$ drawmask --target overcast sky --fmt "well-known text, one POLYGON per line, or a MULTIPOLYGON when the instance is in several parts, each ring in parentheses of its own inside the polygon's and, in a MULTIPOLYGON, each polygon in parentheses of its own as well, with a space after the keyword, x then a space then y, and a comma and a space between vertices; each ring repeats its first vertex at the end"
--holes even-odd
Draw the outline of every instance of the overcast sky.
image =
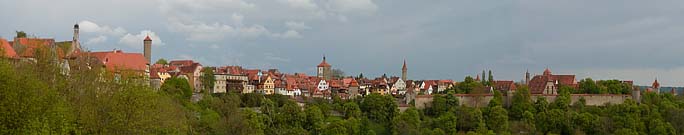
POLYGON ((93 51, 103 51, 121 49, 125 52, 142 52, 142 40, 145 35, 151 35, 153 40, 153 59, 192 59, 209 66, 234 65, 260 69, 277 68, 287 73, 300 72, 314 74, 314 69, 324 54, 333 68, 341 68, 349 75, 377 76, 384 74, 400 76, 402 60, 407 59, 410 79, 450 79, 461 80, 468 75, 476 75, 484 69, 493 70, 496 80, 522 80, 527 69, 533 74, 539 74, 548 67, 556 74, 575 74, 580 78, 635 80, 636 84, 650 85, 656 77, 665 86, 683 86, 684 76, 684 1, 678 0, 645 1, 639 0, 576 0, 560 1, 538 0, 500 0, 494 1, 472 0, 111 0, 5 0, 0 2, 0 37, 13 38, 15 30, 21 30, 40 37, 51 37, 57 40, 71 40, 73 24, 81 24, 81 46, 93 51))

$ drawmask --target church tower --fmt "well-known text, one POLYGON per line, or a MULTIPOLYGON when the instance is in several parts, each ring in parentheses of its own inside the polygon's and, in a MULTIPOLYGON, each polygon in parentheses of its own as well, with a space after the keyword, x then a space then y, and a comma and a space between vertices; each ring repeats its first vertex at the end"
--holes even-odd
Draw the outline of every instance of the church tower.
POLYGON ((79 41, 79 25, 77 24, 75 24, 73 28, 74 31, 73 32, 72 47, 68 50, 68 54, 66 55, 72 55, 77 52, 81 49, 79 41))
POLYGON ((400 78, 404 81, 408 80, 407 79, 407 68, 406 61, 405 59, 402 67, 402 78, 400 78))
POLYGON ((326 58, 324 55, 323 60, 317 67, 317 77, 322 78, 326 80, 330 80, 332 75, 331 70, 331 65, 330 65, 326 62, 326 58))
POLYGON ((149 38, 149 34, 144 40, 144 56, 146 59, 148 63, 148 64, 152 65, 151 60, 151 47, 152 41, 150 37, 149 38))

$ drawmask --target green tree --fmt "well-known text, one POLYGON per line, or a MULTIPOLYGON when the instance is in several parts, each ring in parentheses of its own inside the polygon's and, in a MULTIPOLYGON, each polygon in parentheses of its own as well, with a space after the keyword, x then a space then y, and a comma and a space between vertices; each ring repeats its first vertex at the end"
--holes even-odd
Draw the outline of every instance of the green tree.
POLYGON ((636 130, 632 129, 623 128, 618 130, 617 130, 613 133, 616 135, 639 135, 639 134, 636 130))
POLYGON ((181 101, 189 101, 192 96, 192 91, 190 86, 187 80, 183 78, 172 77, 166 80, 165 80, 160 89, 168 94, 173 96, 180 100, 181 101))
POLYGON ((27 33, 26 33, 23 31, 16 31, 16 38, 26 38, 27 37, 27 33))
POLYGON ((433 96, 433 100, 431 105, 427 110, 428 114, 429 114, 436 117, 437 116, 439 116, 449 110, 449 105, 447 104, 447 100, 444 95, 438 94, 433 96))
POLYGON ((582 96, 579 100, 574 103, 573 104, 573 109, 574 107, 576 111, 581 112, 583 111, 586 105, 586 99, 583 97, 582 96))
POLYGON ((441 129, 444 129, 447 134, 453 134, 457 133, 458 130, 457 129, 459 124, 458 123, 458 118, 453 114, 455 113, 448 112, 443 114, 437 118, 437 123, 439 123, 437 127, 441 129))
POLYGON ((165 59, 161 58, 159 59, 154 63, 156 64, 167 65, 168 63, 169 62, 165 59))
POLYGON ((613 79, 615 80, 601 80, 596 83, 598 84, 602 91, 599 93, 621 94, 627 94, 631 93, 631 87, 629 84, 621 82, 622 81, 617 80, 613 79))
POLYGON ((568 110, 569 106, 571 102, 570 91, 572 91, 572 88, 567 86, 561 86, 561 87, 558 92, 559 94, 549 108, 554 109, 568 110))
POLYGON ((266 124, 263 121, 264 118, 257 113, 251 110, 247 109, 242 111, 244 112, 243 113, 246 118, 247 127, 247 131, 242 134, 257 135, 263 135, 264 133, 264 129, 266 128, 266 124))
POLYGON ((421 125, 420 115, 417 109, 411 107, 398 115, 398 116, 394 118, 393 123, 393 134, 398 135, 411 135, 420 134, 421 125))
POLYGON ((361 112, 362 114, 360 107, 354 102, 348 102, 343 105, 345 118, 361 118, 361 112))
POLYGON ((598 129, 596 128, 600 126, 599 116, 587 112, 583 112, 583 113, 576 115, 573 116, 573 125, 575 125, 576 126, 587 134, 598 134, 598 129))
POLYGON ((476 93, 476 90, 481 90, 481 89, 483 85, 480 83, 475 81, 472 77, 468 76, 466 77, 465 77, 464 81, 458 84, 458 90, 461 90, 457 93, 463 93, 467 94, 476 93))
POLYGON ((320 109, 316 106, 309 106, 305 109, 306 119, 306 123, 304 126, 304 128, 311 132, 311 134, 319 134, 323 128, 323 124, 324 117, 320 109))
POLYGON ((508 111, 501 106, 496 106, 491 109, 486 121, 488 127, 498 134, 500 134, 507 133, 509 128, 508 119, 508 111))
POLYGON ((456 112, 458 126, 457 126, 460 131, 471 131, 475 130, 478 126, 477 122, 482 121, 484 120, 482 112, 479 108, 465 107, 459 107, 456 112))
POLYGON ((525 111, 523 114, 522 122, 524 123, 524 128, 523 130, 527 131, 529 133, 535 133, 536 131, 535 121, 535 117, 533 113, 529 111, 525 111))
POLYGON ((360 105, 361 109, 364 113, 369 119, 379 123, 387 123, 389 124, 392 118, 398 113, 397 104, 392 96, 387 95, 371 94, 364 98, 360 105))
POLYGON ((202 69, 202 73, 200 76, 200 80, 202 84, 204 91, 204 92, 208 92, 213 89, 216 81, 213 70, 211 67, 206 67, 202 69))
POLYGON ((534 107, 531 99, 531 95, 528 88, 526 87, 522 87, 517 90, 513 96, 511 103, 510 114, 511 112, 512 119, 519 120, 523 117, 523 113, 526 111, 534 112, 535 108, 534 107))
POLYGON ((306 115, 296 103, 292 101, 288 102, 287 102, 281 108, 279 113, 282 118, 279 119, 283 121, 278 122, 282 125, 283 124, 291 127, 300 128, 306 121, 306 115))
POLYGON ((488 75, 488 79, 487 83, 488 81, 488 86, 493 86, 494 84, 494 78, 491 70, 489 70, 488 75))
POLYGON ((595 81, 590 78, 587 78, 580 80, 579 85, 579 91, 576 93, 584 93, 597 94, 602 93, 600 88, 596 83, 595 81))
POLYGON ((0 77, 4 78, 0 80, 0 134, 67 134, 75 131, 74 118, 71 114, 71 109, 66 102, 64 98, 60 97, 56 90, 51 88, 42 81, 40 81, 33 76, 28 76, 31 74, 19 73, 16 71, 4 60, 0 60, 0 77))
POLYGON ((494 90, 494 94, 492 99, 490 101, 488 105, 489 108, 492 108, 498 106, 502 106, 503 104, 503 99, 502 95, 498 90, 494 90))
POLYGON ((537 112, 544 112, 548 110, 549 103, 548 102, 545 97, 539 96, 541 97, 538 97, 535 103, 535 108, 537 112))

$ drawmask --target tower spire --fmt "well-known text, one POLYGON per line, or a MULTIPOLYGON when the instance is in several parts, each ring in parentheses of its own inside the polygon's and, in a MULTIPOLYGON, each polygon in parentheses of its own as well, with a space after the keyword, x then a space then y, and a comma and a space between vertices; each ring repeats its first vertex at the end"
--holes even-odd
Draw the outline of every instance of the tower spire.
POLYGON ((402 69, 402 78, 400 78, 404 81, 408 80, 407 79, 407 68, 406 61, 404 58, 402 69))

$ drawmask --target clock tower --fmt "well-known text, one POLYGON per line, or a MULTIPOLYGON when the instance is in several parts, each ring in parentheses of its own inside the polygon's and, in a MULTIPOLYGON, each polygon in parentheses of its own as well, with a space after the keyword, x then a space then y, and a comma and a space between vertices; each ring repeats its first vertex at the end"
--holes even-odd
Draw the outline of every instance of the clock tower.
POLYGON ((324 55, 323 60, 317 67, 317 77, 322 78, 326 80, 330 80, 332 75, 331 72, 331 65, 326 62, 326 58, 324 55))

